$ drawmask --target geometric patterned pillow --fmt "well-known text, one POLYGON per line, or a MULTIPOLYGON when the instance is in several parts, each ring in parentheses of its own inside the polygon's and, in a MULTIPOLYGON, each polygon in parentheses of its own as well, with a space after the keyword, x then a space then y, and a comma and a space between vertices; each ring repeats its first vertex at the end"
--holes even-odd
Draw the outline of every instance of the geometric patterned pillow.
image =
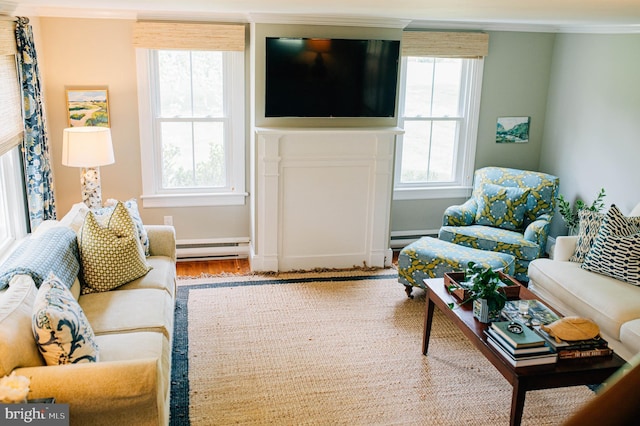
MULTIPOLYGON (((147 232, 140 216, 136 199, 133 198, 122 202, 126 208, 136 226, 137 231, 144 249, 145 256, 150 256, 150 244, 147 232)), ((106 222, 112 213, 118 201, 114 199, 108 199, 105 203, 105 207, 94 210, 92 210, 96 218, 101 224, 106 222)))
POLYGON ((605 216, 597 236, 581 267, 587 270, 605 275, 636 285, 640 285, 640 222, 637 217, 631 218, 625 217, 614 204, 613 204, 605 216))
POLYGON ((530 188, 509 187, 493 184, 484 184, 477 200, 478 206, 476 217, 476 224, 491 226, 514 231, 521 229, 526 209, 527 198, 530 191, 530 188))
POLYGON ((579 218, 579 232, 575 250, 573 255, 569 259, 568 261, 582 263, 585 258, 597 236, 604 217, 603 213, 598 212, 586 209, 583 209, 578 212, 579 218))
POLYGON ((122 203, 118 202, 105 226, 101 226, 95 218, 93 212, 88 212, 78 238, 78 242, 83 272, 84 282, 82 289, 83 294, 108 291, 143 276, 150 270, 135 226, 127 210, 122 203))
POLYGON ((94 333, 82 309, 68 288, 51 273, 39 289, 33 306, 32 329, 36 344, 47 365, 69 364, 87 362, 98 362, 99 352, 94 333))

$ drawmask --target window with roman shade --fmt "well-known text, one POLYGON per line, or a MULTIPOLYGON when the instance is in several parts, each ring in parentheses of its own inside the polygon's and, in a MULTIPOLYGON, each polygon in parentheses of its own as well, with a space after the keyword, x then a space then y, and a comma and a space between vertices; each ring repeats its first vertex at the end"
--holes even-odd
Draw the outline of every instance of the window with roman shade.
POLYGON ((475 32, 404 31, 402 38, 402 60, 400 84, 399 124, 406 132, 398 138, 396 157, 394 199, 417 199, 469 196, 473 177, 483 65, 483 58, 488 55, 488 34, 475 32))
POLYGON ((137 49, 141 150, 152 155, 142 155, 143 193, 142 199, 144 207, 171 207, 245 204, 245 193, 244 76, 245 26, 232 24, 138 22, 134 24, 133 44, 137 49))

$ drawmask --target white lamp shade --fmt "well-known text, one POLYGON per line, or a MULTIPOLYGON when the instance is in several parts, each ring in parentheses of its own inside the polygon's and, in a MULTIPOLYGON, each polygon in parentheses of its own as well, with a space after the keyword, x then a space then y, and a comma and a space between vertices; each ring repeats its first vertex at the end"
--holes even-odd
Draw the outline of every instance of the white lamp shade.
POLYGON ((97 167, 115 163, 110 128, 100 127, 73 127, 64 129, 63 134, 62 165, 73 167, 97 167))

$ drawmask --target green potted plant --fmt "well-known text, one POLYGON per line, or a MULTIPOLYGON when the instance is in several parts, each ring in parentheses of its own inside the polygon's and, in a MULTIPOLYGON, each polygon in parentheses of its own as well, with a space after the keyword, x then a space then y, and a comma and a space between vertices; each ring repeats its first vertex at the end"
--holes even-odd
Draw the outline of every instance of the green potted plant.
MULTIPOLYGON (((486 268, 479 264, 473 262, 469 262, 464 272, 464 281, 459 284, 467 290, 468 295, 462 304, 472 301, 474 315, 480 322, 487 323, 493 321, 499 320, 501 311, 506 302, 507 298, 504 293, 498 290, 505 285, 502 280, 498 271, 494 271, 491 267, 486 268)), ((449 307, 454 309, 455 305, 452 302, 449 307)), ((450 292, 453 289, 449 288, 450 292)))
POLYGON ((579 221, 579 212, 584 209, 599 212, 604 206, 603 200, 606 195, 604 188, 601 188, 599 193, 591 205, 587 206, 582 200, 577 199, 573 206, 561 195, 557 196, 558 206, 558 210, 563 218, 568 229, 568 235, 576 235, 578 231, 579 221))
MULTIPOLYGON (((501 291, 497 290, 506 284, 502 280, 498 271, 494 271, 491 267, 486 268, 483 266, 474 262, 469 262, 464 272, 464 281, 459 284, 466 289, 467 296, 461 303, 473 302, 473 315, 481 322, 485 323, 500 320, 500 312, 504 306, 507 300, 507 296, 501 291)), ((456 306, 450 302, 449 307, 452 309, 456 306)), ((449 291, 453 289, 454 286, 450 286, 449 291)))

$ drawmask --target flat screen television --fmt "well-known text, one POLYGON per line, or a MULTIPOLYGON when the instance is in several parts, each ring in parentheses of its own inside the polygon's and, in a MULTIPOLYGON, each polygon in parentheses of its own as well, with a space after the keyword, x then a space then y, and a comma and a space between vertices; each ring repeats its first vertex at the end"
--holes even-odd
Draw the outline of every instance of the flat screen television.
POLYGON ((395 116, 400 41, 395 40, 328 39, 310 38, 289 38, 267 37, 266 44, 265 117, 391 117, 395 116))

